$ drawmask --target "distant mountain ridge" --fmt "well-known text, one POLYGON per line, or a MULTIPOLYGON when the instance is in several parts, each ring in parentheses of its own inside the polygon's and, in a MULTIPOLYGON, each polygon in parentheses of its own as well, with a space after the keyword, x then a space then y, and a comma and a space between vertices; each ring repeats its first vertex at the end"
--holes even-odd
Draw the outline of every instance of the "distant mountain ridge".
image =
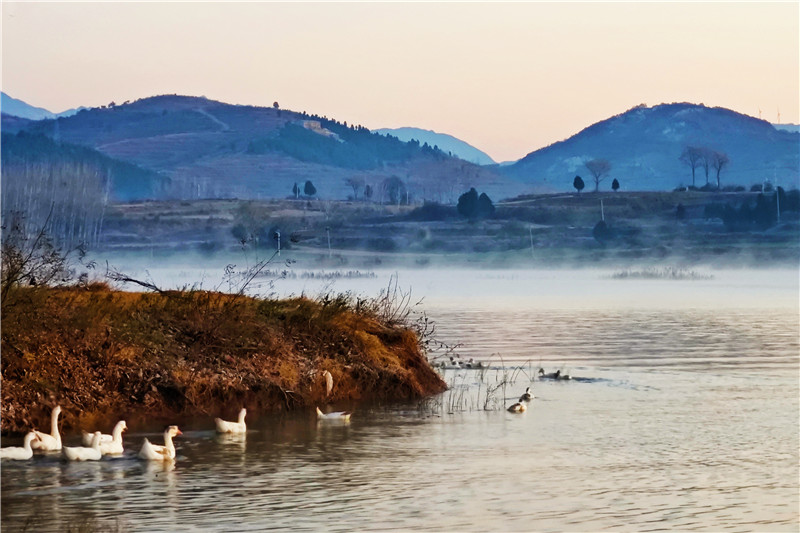
MULTIPOLYGON (((692 185, 691 170, 678 159, 686 146, 701 146, 726 153, 731 161, 722 171, 720 184, 748 186, 768 180, 777 181, 785 187, 797 187, 800 164, 800 134, 778 130, 768 122, 723 108, 714 108, 688 103, 675 103, 650 107, 639 106, 588 127, 572 137, 531 153, 512 165, 499 170, 538 190, 570 190, 575 175, 582 175, 589 189, 589 173, 583 164, 589 159, 607 159, 611 164, 611 172, 599 190, 610 190, 611 181, 616 177, 624 190, 670 190, 682 185, 692 185)), ((698 167, 695 186, 705 185, 705 171, 698 167)), ((711 169, 710 182, 715 177, 711 169)))
POLYGON ((52 119, 58 117, 67 117, 75 114, 83 108, 70 109, 60 113, 54 113, 44 108, 32 106, 21 100, 14 98, 3 92, 0 92, 0 111, 4 114, 26 119, 33 120, 52 119))
POLYGON ((495 164, 495 161, 487 154, 462 140, 448 134, 440 133, 434 131, 411 127, 403 127, 399 128, 383 128, 372 131, 384 135, 391 135, 405 142, 416 140, 422 143, 426 143, 431 146, 436 146, 444 152, 449 152, 463 160, 480 165, 488 165, 495 164))
POLYGON ((472 186, 496 198, 525 192, 522 185, 495 172, 451 156, 439 149, 376 134, 365 128, 323 117, 272 107, 234 105, 198 97, 175 95, 161 95, 123 104, 83 110, 72 116, 28 122, 2 113, 3 132, 23 131, 49 136, 58 141, 91 147, 111 158, 131 163, 167 178, 168 187, 157 198, 283 198, 291 195, 295 184, 313 181, 319 198, 333 199, 360 198, 368 185, 374 201, 389 201, 394 198, 451 202, 472 186))

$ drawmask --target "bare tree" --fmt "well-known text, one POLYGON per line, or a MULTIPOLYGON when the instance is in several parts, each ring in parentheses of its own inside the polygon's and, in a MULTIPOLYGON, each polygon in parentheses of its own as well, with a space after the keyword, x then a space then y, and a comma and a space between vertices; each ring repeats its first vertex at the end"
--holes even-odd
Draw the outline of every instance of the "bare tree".
POLYGON ((353 199, 356 200, 358 199, 358 191, 364 186, 365 182, 364 178, 358 177, 350 177, 345 179, 345 184, 351 187, 354 192, 353 199))
POLYGON ((706 147, 700 148, 701 154, 700 166, 704 169, 706 181, 706 185, 709 185, 709 169, 713 151, 706 147))
POLYGON ((684 148, 679 160, 691 168, 692 176, 692 187, 696 186, 695 177, 697 168, 700 167, 703 159, 703 148, 692 146, 688 146, 684 148))
POLYGON ((609 161, 605 159, 594 159, 587 161, 584 165, 589 171, 591 173, 595 183, 595 192, 599 191, 599 183, 603 181, 608 175, 611 169, 611 165, 609 161))
POLYGON ((717 151, 711 151, 710 161, 711 166, 716 172, 717 189, 721 188, 720 187, 720 174, 723 168, 730 162, 729 158, 726 153, 717 151))

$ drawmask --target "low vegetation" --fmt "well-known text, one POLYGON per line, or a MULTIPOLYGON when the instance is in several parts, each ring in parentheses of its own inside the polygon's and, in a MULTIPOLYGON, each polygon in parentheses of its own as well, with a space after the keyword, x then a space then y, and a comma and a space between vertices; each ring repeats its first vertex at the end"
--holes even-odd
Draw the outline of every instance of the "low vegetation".
POLYGON ((425 358, 425 343, 430 341, 431 328, 424 315, 415 321, 409 297, 392 284, 374 298, 361 298, 348 294, 326 294, 316 298, 264 299, 245 296, 245 286, 270 262, 264 261, 245 278, 240 290, 229 293, 195 290, 164 291, 147 282, 133 280, 117 273, 111 277, 153 289, 149 292, 125 292, 85 277, 67 285, 62 282, 70 275, 69 259, 57 253, 34 253, 48 241, 43 235, 33 242, 10 240, 11 231, 4 233, 2 323, 2 432, 21 432, 46 425, 51 407, 59 403, 64 408, 64 428, 90 427, 122 417, 130 421, 189 415, 217 415, 227 405, 244 405, 255 410, 286 410, 351 400, 413 400, 440 392, 447 387, 425 358), (37 272, 54 260, 59 273, 58 284, 32 283, 26 272, 37 272), (328 393, 324 371, 333 375, 334 388, 328 393), (23 250, 15 249, 13 242, 25 242, 23 250))

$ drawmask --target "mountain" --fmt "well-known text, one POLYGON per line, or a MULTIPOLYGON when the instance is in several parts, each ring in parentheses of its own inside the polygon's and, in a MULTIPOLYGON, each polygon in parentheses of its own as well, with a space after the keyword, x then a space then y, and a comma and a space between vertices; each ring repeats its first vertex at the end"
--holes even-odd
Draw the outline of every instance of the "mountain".
POLYGON ((405 142, 415 140, 422 144, 426 143, 430 146, 436 146, 444 152, 448 152, 461 159, 479 165, 490 165, 496 163, 490 156, 469 144, 457 138, 450 135, 429 130, 409 127, 403 127, 392 129, 386 128, 374 130, 373 131, 382 135, 391 135, 405 142))
POLYGON ((32 106, 21 100, 12 97, 3 92, 0 92, 0 110, 4 114, 27 119, 33 120, 50 119, 55 117, 55 114, 43 108, 32 106))
POLYGON ((389 181, 402 184, 404 197, 440 201, 453 201, 472 186, 496 199, 525 192, 523 185, 496 172, 464 161, 432 147, 372 133, 368 129, 319 116, 271 107, 233 105, 200 97, 161 95, 123 104, 83 110, 72 116, 38 121, 23 127, 26 132, 50 136, 59 141, 88 146, 112 158, 134 164, 168 178, 170 185, 159 197, 188 199, 199 198, 282 198, 291 195, 295 183, 303 190, 305 181, 312 181, 320 198, 341 199, 359 195, 367 184, 374 192, 373 200, 384 199, 389 181))
MULTIPOLYGON (((799 186, 800 134, 779 130, 767 122, 723 108, 675 102, 651 107, 639 106, 588 127, 572 137, 531 153, 512 165, 498 169, 504 174, 541 191, 556 191, 571 190, 574 176, 581 174, 588 190, 593 190, 594 183, 584 164, 589 159, 607 159, 611 165, 610 176, 600 184, 600 190, 610 190, 611 180, 617 178, 623 190, 671 190, 682 185, 692 185, 691 169, 678 159, 687 146, 705 147, 728 154, 730 161, 721 174, 720 186, 735 185, 748 186, 769 179, 787 188, 799 186)), ((696 186, 705 185, 705 171, 699 167, 696 172, 696 186)), ((714 171, 709 169, 710 181, 715 184, 714 171)))
POLYGON ((785 124, 777 124, 773 123, 772 125, 777 129, 780 130, 792 132, 800 132, 800 125, 796 124, 787 123, 785 124))

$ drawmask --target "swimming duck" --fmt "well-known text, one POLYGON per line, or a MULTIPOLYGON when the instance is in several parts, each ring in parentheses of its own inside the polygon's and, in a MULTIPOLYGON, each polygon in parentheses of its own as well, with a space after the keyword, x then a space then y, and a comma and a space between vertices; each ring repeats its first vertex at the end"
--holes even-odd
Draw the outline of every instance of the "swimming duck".
POLYGON ((170 461, 175 459, 176 455, 176 451, 172 439, 174 437, 182 434, 178 427, 173 425, 166 428, 164 434, 164 438, 165 446, 151 444, 146 437, 139 453, 139 457, 145 460, 160 461, 170 461))
POLYGON ((325 414, 317 406, 316 411, 318 420, 330 420, 349 421, 352 413, 348 411, 334 412, 329 413, 325 414))
POLYGON ((31 459, 33 455, 33 451, 31 446, 32 442, 37 440, 38 438, 35 432, 31 431, 24 436, 24 443, 22 447, 15 446, 11 447, 0 448, 0 459, 21 460, 26 460, 31 459))
POLYGON ((509 412, 516 413, 521 413, 526 411, 527 407, 525 404, 526 403, 518 402, 513 404, 507 409, 509 412))
POLYGON ((62 410, 60 406, 56 406, 51 413, 51 433, 47 434, 36 430, 34 432, 38 438, 31 443, 32 450, 53 451, 61 450, 62 446, 61 437, 58 428, 58 418, 62 410))
POLYGON ((238 418, 238 422, 232 422, 223 420, 219 418, 215 418, 216 429, 217 433, 246 433, 246 427, 245 420, 246 412, 246 408, 242 408, 239 413, 238 418))
POLYGON ((65 458, 72 461, 100 460, 102 455, 100 448, 101 433, 98 431, 93 434, 92 445, 91 447, 64 447, 62 453, 65 458))
POLYGON ((539 375, 540 379, 566 380, 570 380, 571 378, 569 374, 562 374, 560 369, 553 373, 545 373, 544 369, 540 367, 539 371, 539 375))
POLYGON ((530 392, 530 387, 527 387, 525 393, 520 397, 519 402, 527 402, 531 401, 534 397, 530 392))

